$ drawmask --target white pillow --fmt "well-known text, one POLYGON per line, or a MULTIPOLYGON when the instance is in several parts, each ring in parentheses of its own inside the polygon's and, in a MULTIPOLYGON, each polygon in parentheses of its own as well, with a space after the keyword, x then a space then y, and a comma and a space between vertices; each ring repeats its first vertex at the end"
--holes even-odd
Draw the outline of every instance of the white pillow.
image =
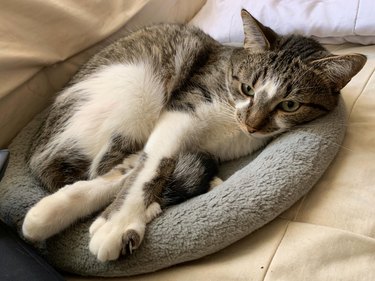
POLYGON ((346 42, 350 42, 364 44, 375 44, 375 0, 306 0, 304 1, 296 0, 209 0, 207 2, 193 19, 190 23, 199 27, 214 38, 222 43, 237 42, 243 42, 243 34, 242 23, 240 15, 240 10, 244 8, 265 25, 270 27, 278 33, 283 35, 291 33, 298 33, 306 36, 310 36, 314 37, 323 43, 334 44, 346 42))

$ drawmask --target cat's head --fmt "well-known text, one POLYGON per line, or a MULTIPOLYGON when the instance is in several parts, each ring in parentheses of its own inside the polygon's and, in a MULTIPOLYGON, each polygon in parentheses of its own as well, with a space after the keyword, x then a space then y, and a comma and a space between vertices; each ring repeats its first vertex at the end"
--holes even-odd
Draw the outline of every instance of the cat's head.
POLYGON ((360 54, 334 55, 329 52, 315 40, 298 35, 280 36, 269 28, 264 26, 260 23, 245 10, 241 12, 245 36, 244 47, 234 51, 232 56, 227 78, 227 85, 236 107, 236 117, 242 129, 253 136, 271 136, 287 130, 297 125, 305 123, 326 114, 334 109, 338 103, 340 90, 361 70, 366 61, 366 57, 360 54))

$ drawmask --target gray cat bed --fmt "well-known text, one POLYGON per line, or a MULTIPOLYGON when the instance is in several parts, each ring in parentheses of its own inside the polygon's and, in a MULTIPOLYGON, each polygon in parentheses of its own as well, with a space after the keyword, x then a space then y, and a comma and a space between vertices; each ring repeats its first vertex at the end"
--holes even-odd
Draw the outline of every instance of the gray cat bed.
MULTIPOLYGON (((77 223, 65 231, 55 236, 38 246, 38 250, 56 267, 65 271, 85 275, 108 276, 127 276, 155 271, 176 264, 196 259, 213 253, 235 242, 271 221, 309 191, 326 169, 335 156, 343 139, 345 131, 345 108, 342 101, 338 108, 329 115, 300 128, 284 134, 273 141, 255 156, 247 157, 222 165, 221 170, 221 177, 227 180, 213 191, 168 209, 148 226, 142 246, 132 255, 113 262, 101 263, 88 251, 89 235, 88 229, 94 217, 91 217, 77 223)), ((20 232, 23 219, 27 210, 47 193, 31 176, 25 163, 25 156, 31 140, 43 118, 43 113, 22 130, 10 146, 11 156, 8 168, 0 185, 0 218, 20 232)))

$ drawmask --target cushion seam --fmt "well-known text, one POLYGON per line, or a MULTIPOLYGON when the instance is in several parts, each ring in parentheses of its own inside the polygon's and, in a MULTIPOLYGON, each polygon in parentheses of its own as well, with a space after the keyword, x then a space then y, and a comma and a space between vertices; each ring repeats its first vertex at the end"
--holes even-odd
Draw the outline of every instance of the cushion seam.
POLYGON ((312 225, 324 227, 334 230, 338 230, 338 231, 347 233, 352 234, 356 236, 363 237, 366 239, 370 239, 375 241, 375 238, 362 234, 357 233, 347 230, 342 229, 335 227, 318 224, 307 222, 290 220, 288 219, 280 218, 281 220, 288 221, 283 234, 275 250, 267 267, 263 278, 262 281, 266 281, 265 280, 270 269, 272 263, 275 257, 277 252, 279 249, 281 244, 284 239, 290 224, 290 223, 294 222, 299 223, 312 225))
MULTIPOLYGON (((337 227, 326 225, 315 223, 303 221, 297 221, 299 220, 294 221, 288 220, 288 227, 290 223, 293 222, 299 223, 312 225, 317 226, 319 226, 332 229, 333 230, 338 230, 338 231, 347 233, 362 237, 366 239, 370 239, 375 241, 375 237, 373 237, 363 234, 354 232, 349 230, 343 229, 337 227)), ((282 218, 281 218, 283 220, 287 220, 282 218)))
MULTIPOLYGON (((304 204, 305 200, 308 195, 309 194, 307 194, 303 196, 299 206, 294 217, 293 217, 292 221, 296 221, 299 214, 304 204)), ((314 188, 313 186, 312 188, 314 188)))
POLYGON ((359 94, 353 103, 353 104, 351 108, 350 112, 348 116, 348 120, 350 120, 351 117, 354 110, 354 108, 356 105, 363 92, 364 92, 368 85, 371 79, 375 72, 375 68, 374 68, 368 78, 361 90, 360 94, 359 94))
MULTIPOLYGON (((289 226, 291 222, 289 219, 288 221, 283 234, 275 250, 265 271, 264 276, 262 280, 263 281, 266 279, 268 273, 275 256, 285 236, 289 226)), ((284 220, 286 219, 281 219, 284 220)))

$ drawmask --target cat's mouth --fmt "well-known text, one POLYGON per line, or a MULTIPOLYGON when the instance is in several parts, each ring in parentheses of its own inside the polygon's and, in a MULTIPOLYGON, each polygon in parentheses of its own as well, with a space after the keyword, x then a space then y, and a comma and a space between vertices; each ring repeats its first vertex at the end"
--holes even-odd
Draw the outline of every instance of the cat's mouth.
POLYGON ((238 120, 241 131, 249 137, 255 138, 258 139, 273 137, 278 135, 282 133, 284 130, 281 128, 270 131, 265 131, 261 129, 255 129, 243 123, 238 120))
POLYGON ((269 133, 266 133, 259 130, 254 130, 250 128, 250 129, 244 124, 239 122, 239 126, 242 132, 249 137, 259 139, 264 138, 269 136, 269 133))
POLYGON ((279 135, 284 132, 283 131, 284 130, 280 129, 270 132, 260 132, 260 131, 252 133, 253 134, 250 134, 251 136, 258 139, 265 138, 269 138, 274 137, 279 135))
POLYGON ((256 129, 251 127, 241 120, 240 116, 236 115, 236 120, 239 126, 241 131, 249 137, 258 138, 256 139, 265 138, 271 136, 275 134, 275 132, 266 132, 261 129, 256 129))
POLYGON ((283 133, 287 129, 277 126, 276 126, 269 128, 270 127, 255 128, 251 126, 244 121, 242 117, 244 117, 242 115, 237 113, 236 115, 236 119, 237 123, 238 124, 241 131, 249 137, 253 138, 260 139, 268 138, 277 136, 283 133))

